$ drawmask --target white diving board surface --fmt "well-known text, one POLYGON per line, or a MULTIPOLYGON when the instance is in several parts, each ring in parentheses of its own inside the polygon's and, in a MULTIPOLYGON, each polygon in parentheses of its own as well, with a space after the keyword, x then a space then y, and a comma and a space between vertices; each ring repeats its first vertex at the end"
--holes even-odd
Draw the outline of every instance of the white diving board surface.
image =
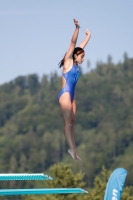
POLYGON ((43 189, 42 188, 40 189, 0 189, 0 196, 15 195, 19 195, 36 194, 34 195, 39 194, 61 194, 65 193, 63 194, 78 193, 88 193, 88 192, 80 188, 49 188, 51 189, 47 188, 43 189))
POLYGON ((32 174, 28 173, 30 174, 26 173, 21 173, 3 174, 0 173, 0 181, 4 181, 8 180, 6 181, 19 180, 51 180, 53 179, 49 176, 42 173, 38 173, 32 174))

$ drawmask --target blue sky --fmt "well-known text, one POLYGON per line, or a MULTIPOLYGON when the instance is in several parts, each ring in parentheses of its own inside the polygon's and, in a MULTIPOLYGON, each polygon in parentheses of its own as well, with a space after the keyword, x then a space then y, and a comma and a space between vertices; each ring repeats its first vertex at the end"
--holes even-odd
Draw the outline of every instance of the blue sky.
POLYGON ((25 75, 37 73, 41 78, 43 74, 49 74, 56 71, 61 75, 61 71, 58 67, 58 63, 62 58, 67 50, 75 27, 74 28, 73 18, 76 18, 79 22, 81 27, 78 39, 77 46, 85 38, 85 31, 88 27, 91 33, 91 38, 85 50, 86 53, 85 60, 82 66, 84 73, 89 69, 86 68, 88 59, 91 63, 91 68, 95 68, 97 61, 101 61, 106 62, 108 55, 111 55, 114 63, 116 63, 123 60, 123 55, 126 51, 129 57, 133 57, 133 27, 132 23, 133 15, 133 0, 108 0, 110 1, 102 0, 59 0, 25 0, 21 1, 15 0, 1 0, 0 3, 0 84, 7 82, 21 75, 25 75))

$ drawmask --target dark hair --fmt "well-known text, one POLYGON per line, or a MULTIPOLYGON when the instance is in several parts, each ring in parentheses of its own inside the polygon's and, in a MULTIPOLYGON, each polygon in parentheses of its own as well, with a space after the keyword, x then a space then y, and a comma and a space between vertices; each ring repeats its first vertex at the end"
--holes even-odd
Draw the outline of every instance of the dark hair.
MULTIPOLYGON (((74 57, 75 53, 77 55, 79 55, 84 52, 84 51, 85 50, 80 47, 76 47, 73 52, 73 53, 72 57, 74 61, 74 57)), ((63 58, 59 63, 58 66, 59 64, 59 68, 60 68, 64 65, 64 61, 66 53, 63 58)))

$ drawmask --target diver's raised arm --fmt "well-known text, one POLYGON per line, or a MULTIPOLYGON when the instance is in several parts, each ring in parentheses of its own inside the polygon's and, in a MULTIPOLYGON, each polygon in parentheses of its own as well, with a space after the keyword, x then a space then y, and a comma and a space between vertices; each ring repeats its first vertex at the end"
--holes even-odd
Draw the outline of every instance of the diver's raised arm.
POLYGON ((71 60, 72 58, 73 52, 75 48, 77 41, 79 30, 80 27, 78 22, 75 18, 74 21, 74 23, 76 27, 75 28, 74 32, 72 36, 70 46, 65 56, 65 60, 70 58, 71 60))
POLYGON ((87 28, 86 33, 86 38, 80 43, 79 48, 80 46, 83 50, 84 49, 88 42, 91 36, 91 34, 89 30, 87 28))

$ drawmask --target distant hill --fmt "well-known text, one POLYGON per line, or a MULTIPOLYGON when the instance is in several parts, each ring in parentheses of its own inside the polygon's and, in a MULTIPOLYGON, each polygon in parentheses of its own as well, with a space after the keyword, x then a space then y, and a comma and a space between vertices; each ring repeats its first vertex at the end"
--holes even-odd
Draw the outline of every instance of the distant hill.
MULTIPOLYGON (((82 74, 77 85, 75 97, 77 102, 77 113, 75 129, 75 135, 76 143, 78 147, 78 152, 83 161, 75 163, 67 152, 68 147, 66 143, 63 131, 63 122, 57 96, 61 86, 61 78, 55 73, 48 76, 44 75, 40 82, 37 74, 33 74, 28 76, 20 76, 10 82, 0 86, 0 173, 16 172, 46 172, 52 164, 61 162, 71 163, 74 171, 83 170, 86 174, 85 178, 91 187, 95 176, 100 172, 103 165, 112 170, 118 167, 123 167, 128 170, 127 184, 133 185, 133 135, 133 59, 129 59, 125 53, 124 61, 115 65, 109 59, 107 63, 98 63, 95 70, 85 74, 82 74)), ((18 183, 16 187, 19 187, 21 183, 18 183)), ((33 183, 25 183, 29 184, 33 187, 33 183)))

